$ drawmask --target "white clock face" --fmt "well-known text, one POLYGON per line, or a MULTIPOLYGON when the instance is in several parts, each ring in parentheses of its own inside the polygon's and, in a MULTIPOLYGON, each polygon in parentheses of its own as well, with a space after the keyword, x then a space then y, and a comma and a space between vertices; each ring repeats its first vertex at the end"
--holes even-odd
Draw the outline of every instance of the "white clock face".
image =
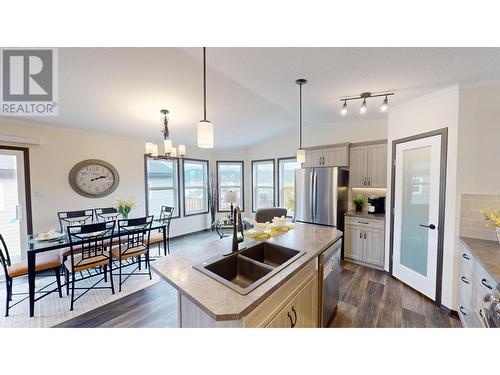
POLYGON ((90 195, 102 195, 112 188, 115 182, 115 177, 111 170, 104 166, 96 164, 90 164, 78 170, 75 176, 75 183, 81 191, 90 195))

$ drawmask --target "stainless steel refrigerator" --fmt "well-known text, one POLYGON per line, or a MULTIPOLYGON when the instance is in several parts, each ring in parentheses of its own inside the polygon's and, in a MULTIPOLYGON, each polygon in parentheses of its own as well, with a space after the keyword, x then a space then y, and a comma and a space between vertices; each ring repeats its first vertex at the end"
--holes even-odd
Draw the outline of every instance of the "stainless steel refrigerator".
POLYGON ((348 183, 349 173, 348 169, 337 167, 326 167, 322 168, 305 168, 295 170, 295 198, 294 209, 296 221, 336 227, 340 230, 343 230, 344 225, 344 215, 348 206, 348 183))

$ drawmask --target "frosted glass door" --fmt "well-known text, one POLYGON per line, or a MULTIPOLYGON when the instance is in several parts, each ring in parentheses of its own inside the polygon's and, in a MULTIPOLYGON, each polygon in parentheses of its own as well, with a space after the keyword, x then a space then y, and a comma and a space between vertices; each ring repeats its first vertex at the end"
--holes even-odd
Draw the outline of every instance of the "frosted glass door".
POLYGON ((437 251, 439 204, 441 141, 440 136, 435 136, 399 144, 396 148, 395 201, 394 223, 393 272, 395 276, 430 298, 435 299, 435 295, 437 260, 437 251))
POLYGON ((25 256, 27 230, 25 196, 24 165, 23 151, 0 149, 0 223, 1 233, 6 243, 12 261, 18 261, 25 256))

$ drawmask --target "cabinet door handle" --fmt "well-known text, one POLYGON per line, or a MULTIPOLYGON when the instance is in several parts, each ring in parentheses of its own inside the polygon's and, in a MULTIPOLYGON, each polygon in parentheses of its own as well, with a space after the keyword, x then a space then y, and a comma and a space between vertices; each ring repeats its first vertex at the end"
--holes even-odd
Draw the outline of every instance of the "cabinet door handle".
POLYGON ((483 278, 481 281, 482 284, 486 287, 491 290, 493 289, 491 286, 486 283, 487 280, 483 278))
POLYGON ((364 239, 368 238, 367 237, 366 231, 364 231, 364 239))
POLYGON ((289 311, 287 314, 290 320, 291 326, 291 328, 294 328, 296 324, 297 320, 297 317, 294 307, 292 307, 292 312, 294 313, 295 319, 295 321, 292 317, 289 311))
POLYGON ((468 254, 463 253, 462 256, 464 259, 469 260, 471 259, 466 255, 468 254))
POLYGON ((459 309, 461 313, 465 316, 467 315, 465 311, 464 310, 463 306, 460 306, 459 309))
POLYGON ((366 177, 364 177, 363 184, 365 187, 367 185, 367 181, 366 177))
POLYGON ((369 223, 368 222, 358 221, 359 224, 364 224, 369 225, 369 223))
POLYGON ((360 239, 362 239, 362 231, 360 231, 360 239))
POLYGON ((370 186, 371 185, 370 178, 369 176, 368 178, 368 186, 370 186))
POLYGON ((469 281, 463 276, 462 275, 461 279, 465 284, 469 284, 469 281))
POLYGON ((480 316, 483 318, 484 318, 483 313, 481 308, 479 311, 480 316))

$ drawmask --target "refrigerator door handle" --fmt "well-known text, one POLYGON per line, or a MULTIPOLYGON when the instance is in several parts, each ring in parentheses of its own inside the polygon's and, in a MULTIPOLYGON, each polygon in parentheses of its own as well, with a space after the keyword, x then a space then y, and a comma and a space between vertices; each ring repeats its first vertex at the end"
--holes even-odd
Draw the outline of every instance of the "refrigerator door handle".
POLYGON ((313 190, 314 182, 314 171, 311 171, 310 175, 309 188, 309 197, 310 213, 311 217, 308 219, 311 221, 313 221, 314 215, 314 210, 313 206, 314 200, 313 190))
POLYGON ((313 221, 316 221, 317 209, 317 175, 315 169, 313 172, 313 176, 312 195, 313 195, 312 204, 313 209, 312 212, 313 217, 313 221))

